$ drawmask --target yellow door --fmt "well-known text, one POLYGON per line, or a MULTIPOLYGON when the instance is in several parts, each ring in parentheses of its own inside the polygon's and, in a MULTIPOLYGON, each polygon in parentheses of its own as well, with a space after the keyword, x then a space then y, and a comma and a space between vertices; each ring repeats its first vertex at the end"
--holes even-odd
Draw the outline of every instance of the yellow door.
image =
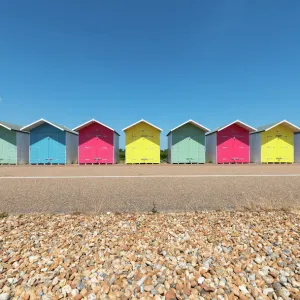
POLYGON ((281 124, 261 134, 262 148, 262 162, 267 163, 290 163, 294 162, 294 135, 293 131, 286 126, 281 124))
POLYGON ((160 131, 154 127, 144 122, 141 122, 126 130, 126 163, 160 163, 160 131))

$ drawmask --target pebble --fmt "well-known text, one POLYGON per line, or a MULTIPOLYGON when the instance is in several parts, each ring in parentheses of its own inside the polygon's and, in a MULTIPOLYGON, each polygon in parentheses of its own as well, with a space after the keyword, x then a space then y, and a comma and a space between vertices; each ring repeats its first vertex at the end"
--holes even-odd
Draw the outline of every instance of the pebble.
POLYGON ((0 300, 6 300, 10 299, 10 294, 8 293, 3 293, 1 294, 0 295, 0 300))
POLYGON ((263 288, 263 292, 266 296, 267 295, 274 292, 274 289, 272 288, 265 288, 264 290, 263 288))
POLYGON ((168 291, 165 295, 165 300, 176 300, 176 294, 172 291, 168 291))
POLYGON ((51 215, 35 214, 21 217, 11 216, 0 220, 0 300, 14 299, 23 300, 40 299, 45 300, 67 298, 78 300, 111 299, 164 299, 168 300, 203 299, 225 300, 238 298, 242 300, 252 298, 263 300, 270 298, 281 300, 294 299, 300 300, 300 265, 298 256, 300 252, 297 233, 300 229, 300 214, 279 211, 267 212, 218 212, 210 211, 194 213, 123 214, 73 215, 51 215))
POLYGON ((249 292, 247 288, 245 287, 247 286, 242 285, 240 287, 239 285, 239 290, 244 294, 248 294, 249 292))

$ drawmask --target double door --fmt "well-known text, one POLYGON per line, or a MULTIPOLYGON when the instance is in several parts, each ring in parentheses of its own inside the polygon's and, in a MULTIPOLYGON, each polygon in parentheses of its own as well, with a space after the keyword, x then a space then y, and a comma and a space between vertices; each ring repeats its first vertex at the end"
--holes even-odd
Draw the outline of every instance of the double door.
POLYGON ((173 142, 172 151, 172 163, 204 163, 205 159, 204 152, 204 147, 201 143, 201 137, 199 136, 193 136, 189 135, 185 136, 175 135, 174 134, 172 144, 173 142))
POLYGON ((96 164, 100 164, 113 163, 113 152, 112 137, 108 133, 96 131, 96 132, 85 133, 80 135, 79 161, 79 163, 83 164, 87 164, 91 163, 96 164))
POLYGON ((249 157, 250 159, 249 150, 249 132, 239 132, 234 130, 232 131, 222 132, 222 131, 218 133, 217 155, 218 159, 217 158, 217 163, 249 163, 249 157))
POLYGON ((143 132, 139 134, 137 133, 133 133, 132 138, 131 151, 132 161, 138 163, 157 163, 156 159, 157 155, 157 150, 159 153, 159 146, 154 143, 154 137, 151 133, 143 132))
POLYGON ((31 134, 30 139, 30 164, 66 164, 66 155, 65 136, 65 132, 46 132, 44 133, 31 134))
POLYGON ((284 162, 282 163, 289 162, 293 162, 294 158, 293 134, 288 130, 282 126, 266 132, 262 136, 263 160, 265 162, 273 162, 277 163, 284 162))

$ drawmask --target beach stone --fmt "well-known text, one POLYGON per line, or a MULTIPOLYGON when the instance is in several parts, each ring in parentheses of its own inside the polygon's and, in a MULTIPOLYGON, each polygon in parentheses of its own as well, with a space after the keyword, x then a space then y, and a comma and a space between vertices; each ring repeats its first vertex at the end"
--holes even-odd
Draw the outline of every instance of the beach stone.
POLYGON ((7 293, 16 300, 31 299, 104 299, 165 299, 165 297, 178 300, 195 299, 225 300, 230 299, 286 300, 300 298, 300 264, 298 260, 299 247, 298 236, 300 220, 300 214, 281 211, 262 211, 244 211, 219 211, 147 214, 133 213, 85 215, 69 215, 63 214, 55 215, 39 214, 25 215, 21 218, 12 215, 0 221, 0 239, 2 243, 0 251, 0 295, 7 293))
POLYGON ((168 291, 165 295, 165 300, 176 300, 176 294, 172 291, 168 291))
POLYGON ((10 299, 10 294, 8 293, 3 293, 1 294, 0 295, 0 300, 6 300, 10 299))

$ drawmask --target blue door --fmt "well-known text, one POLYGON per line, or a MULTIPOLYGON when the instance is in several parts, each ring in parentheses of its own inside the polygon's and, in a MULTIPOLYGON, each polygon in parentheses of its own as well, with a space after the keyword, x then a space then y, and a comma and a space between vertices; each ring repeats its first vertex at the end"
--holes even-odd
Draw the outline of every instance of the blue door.
POLYGON ((65 164, 66 162, 66 156, 65 137, 65 132, 60 132, 54 133, 49 136, 48 139, 49 158, 49 162, 51 163, 60 164, 65 164))
POLYGON ((65 153, 66 149, 65 142, 66 136, 64 131, 62 131, 55 127, 46 123, 45 123, 31 130, 30 135, 30 164, 49 164, 53 163, 58 164, 66 164, 66 157, 65 153))

